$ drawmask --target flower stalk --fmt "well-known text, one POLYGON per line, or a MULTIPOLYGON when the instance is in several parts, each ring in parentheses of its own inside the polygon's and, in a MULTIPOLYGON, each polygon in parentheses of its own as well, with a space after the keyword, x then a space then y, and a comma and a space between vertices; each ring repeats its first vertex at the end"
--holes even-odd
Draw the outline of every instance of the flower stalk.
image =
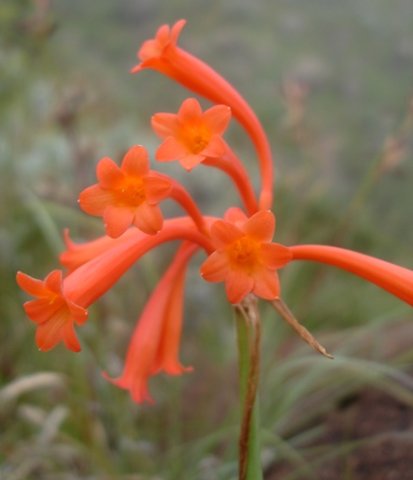
POLYGON ((219 169, 228 175, 234 183, 234 185, 238 192, 249 215, 252 215, 259 210, 257 200, 247 172, 238 158, 228 146, 226 156, 222 158, 206 158, 203 164, 209 166, 214 167, 219 169))
POLYGON ((250 295, 240 304, 234 308, 235 314, 238 349, 240 392, 242 414, 239 441, 239 480, 259 480, 263 478, 260 456, 260 439, 258 391, 259 378, 261 331, 260 320, 255 296, 250 295))

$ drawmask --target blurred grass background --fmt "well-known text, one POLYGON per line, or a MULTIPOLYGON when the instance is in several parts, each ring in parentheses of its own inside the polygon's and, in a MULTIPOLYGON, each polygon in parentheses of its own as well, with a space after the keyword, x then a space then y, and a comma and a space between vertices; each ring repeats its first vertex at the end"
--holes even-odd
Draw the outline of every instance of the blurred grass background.
MULTIPOLYGON (((235 479, 238 411, 234 331, 230 311, 220 287, 201 283, 197 275, 198 262, 194 262, 188 281, 182 359, 195 367, 195 373, 177 378, 156 378, 151 384, 157 403, 153 406, 134 406, 127 395, 100 378, 101 369, 119 373, 130 332, 149 292, 167 264, 173 249, 164 247, 146 258, 91 310, 92 320, 79 332, 84 350, 78 356, 59 348, 47 354, 37 352, 33 339, 34 330, 24 316, 21 304, 25 297, 15 288, 15 272, 19 269, 41 278, 56 265, 58 252, 62 249, 61 232, 67 225, 76 239, 92 238, 102 233, 101 224, 78 211, 75 201, 80 190, 94 181, 94 165, 103 154, 118 160, 130 145, 141 142, 153 153, 158 141, 150 129, 149 118, 156 111, 175 111, 188 92, 152 71, 129 76, 138 46, 162 23, 188 18, 180 44, 214 66, 244 94, 262 120, 276 153, 276 188, 277 240, 284 243, 333 243, 413 267, 412 120, 413 7, 410 0, 375 0, 336 2, 322 0, 256 1, 191 0, 161 1, 2 0, 0 7, 0 316, 2 320, 0 350, 0 478, 9 480, 32 479, 235 479)), ((262 305, 264 335, 261 398, 264 433, 263 460, 268 467, 283 459, 293 468, 289 478, 318 478, 313 466, 329 456, 348 454, 327 444, 308 460, 305 445, 323 434, 325 414, 366 384, 385 391, 411 410, 413 403, 410 373, 413 361, 411 310, 392 297, 341 271, 307 264, 295 264, 282 271, 283 296, 298 317, 337 357, 334 362, 325 361, 297 341, 271 310, 262 305)), ((219 215, 234 202, 234 192, 226 189, 227 181, 214 171, 207 186, 203 168, 186 175, 175 164, 161 167, 181 179, 208 212, 219 215)), ((258 181, 253 152, 241 129, 233 124, 227 138, 258 181)))

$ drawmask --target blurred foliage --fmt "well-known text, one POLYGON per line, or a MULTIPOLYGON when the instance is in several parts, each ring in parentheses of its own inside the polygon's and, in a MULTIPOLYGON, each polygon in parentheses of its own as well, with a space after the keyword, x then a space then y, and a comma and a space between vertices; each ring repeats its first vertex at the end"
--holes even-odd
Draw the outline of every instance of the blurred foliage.
MULTIPOLYGON (((24 298, 15 286, 15 272, 19 269, 41 277, 55 265, 63 228, 68 225, 76 238, 90 238, 102 232, 101 225, 76 210, 76 198, 80 189, 94 181, 94 164, 103 154, 119 159, 126 148, 140 142, 153 151, 157 144, 147 121, 155 111, 175 111, 187 92, 152 72, 128 76, 139 43, 153 34, 159 23, 188 18, 181 43, 222 72, 248 99, 263 122, 277 154, 276 210, 278 225, 277 240, 286 243, 332 243, 360 250, 412 267, 412 114, 413 8, 410 0, 376 0, 333 2, 322 0, 234 1, 162 1, 2 0, 0 7, 0 316, 2 320, 0 371, 0 476, 8 480, 93 478, 106 479, 228 479, 234 477, 238 413, 234 335, 230 310, 219 287, 201 284, 194 264, 189 280, 182 358, 196 367, 194 374, 180 378, 154 379, 156 406, 134 406, 127 395, 100 378, 100 370, 118 371, 134 320, 173 251, 168 247, 147 258, 92 310, 92 321, 81 331, 83 354, 74 355, 59 348, 45 355, 35 350, 32 330, 20 306, 24 298)), ((302 469, 306 441, 323 431, 322 415, 362 385, 373 384, 412 406, 411 387, 404 371, 412 370, 411 311, 388 295, 341 272, 301 263, 282 272, 283 295, 299 318, 338 356, 335 362, 325 362, 293 339, 289 330, 263 306, 264 330, 262 396, 265 464, 283 458, 302 469)), ((234 197, 221 175, 211 175, 207 186, 201 169, 187 177, 175 165, 161 166, 183 181, 208 211, 220 214, 234 197)), ((252 149, 240 128, 234 124, 228 139, 257 178, 252 149)))

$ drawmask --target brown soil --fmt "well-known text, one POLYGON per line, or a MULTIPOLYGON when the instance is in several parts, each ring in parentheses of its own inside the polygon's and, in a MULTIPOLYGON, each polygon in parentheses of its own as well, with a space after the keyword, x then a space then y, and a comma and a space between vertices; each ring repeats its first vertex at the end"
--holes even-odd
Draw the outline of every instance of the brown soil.
MULTIPOLYGON (((276 464, 269 469, 266 476, 266 480, 282 480, 287 479, 308 480, 413 480, 413 409, 395 398, 377 390, 365 390, 344 402, 324 419, 326 427, 324 437, 306 447, 329 446, 328 450, 337 454, 334 458, 328 458, 323 461, 316 454, 308 455, 306 459, 312 468, 313 473, 297 472, 293 476, 294 468, 286 463, 276 464)), ((314 452, 315 448, 308 448, 314 452)))

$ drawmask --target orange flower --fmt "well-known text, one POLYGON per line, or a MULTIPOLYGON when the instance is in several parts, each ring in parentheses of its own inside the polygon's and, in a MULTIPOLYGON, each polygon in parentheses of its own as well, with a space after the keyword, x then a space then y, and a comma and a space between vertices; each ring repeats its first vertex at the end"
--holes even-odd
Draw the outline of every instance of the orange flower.
POLYGON ((185 24, 185 20, 179 20, 171 28, 167 25, 162 25, 156 33, 155 38, 144 42, 137 55, 140 62, 130 72, 136 73, 144 69, 151 68, 167 76, 194 92, 205 97, 214 103, 228 105, 234 116, 246 130, 252 141, 257 152, 260 166, 262 186, 260 198, 260 209, 268 209, 272 207, 273 185, 273 163, 271 149, 267 137, 257 116, 250 106, 237 90, 226 80, 208 65, 179 47, 176 42, 185 24))
POLYGON ((123 372, 119 378, 113 380, 105 373, 105 377, 117 386, 129 390, 133 400, 139 403, 146 401, 152 403, 153 401, 148 390, 148 378, 162 370, 171 375, 179 375, 193 369, 189 367, 185 367, 178 361, 178 352, 182 326, 184 282, 188 262, 197 249, 194 245, 185 242, 175 256, 169 267, 151 295, 140 317, 131 339, 126 358, 123 372))
POLYGON ((158 235, 152 236, 142 235, 140 231, 133 232, 118 240, 113 240, 110 244, 105 237, 92 258, 91 248, 97 245, 96 241, 82 246, 69 245, 69 249, 64 256, 70 265, 72 259, 75 263, 73 271, 63 278, 61 270, 56 270, 50 273, 44 281, 35 279, 21 272, 17 272, 17 282, 21 289, 37 299, 25 303, 24 308, 29 318, 38 325, 36 336, 36 341, 39 348, 44 351, 49 350, 63 340, 68 349, 80 351, 80 346, 74 331, 74 324, 81 325, 87 320, 87 313, 86 308, 98 299, 117 282, 122 275, 143 255, 148 251, 165 242, 180 239, 187 240, 211 252, 212 247, 208 239, 195 228, 191 219, 185 217, 165 221, 166 225, 158 235))
POLYGON ((293 260, 309 260, 329 264, 350 272, 375 284, 413 306, 413 271, 395 264, 360 253, 345 249, 331 246, 319 245, 297 245, 290 248, 293 260))
POLYGON ((248 173, 242 163, 221 137, 224 132, 230 119, 230 109, 223 105, 217 105, 202 113, 199 103, 196 99, 187 99, 182 104, 177 114, 165 113, 157 113, 152 118, 152 127, 159 136, 164 139, 164 143, 157 149, 156 158, 161 161, 170 161, 178 159, 188 171, 201 162, 207 166, 211 166, 221 170, 230 177, 238 191, 248 213, 253 215, 258 209, 257 200, 248 173))
POLYGON ((152 118, 152 127, 159 136, 165 140, 156 153, 156 159, 160 161, 168 161, 179 160, 182 166, 188 171, 208 157, 217 158, 223 157, 226 152, 226 144, 221 138, 228 125, 230 118, 230 108, 224 105, 217 105, 203 112, 197 100, 190 97, 183 102, 177 114, 165 113, 157 113, 152 118))
POLYGON ((162 63, 162 59, 167 53, 167 51, 175 47, 180 33, 186 22, 185 20, 178 20, 170 29, 169 25, 162 25, 157 32, 154 39, 151 39, 144 42, 138 53, 138 57, 141 61, 141 63, 132 69, 132 73, 136 73, 143 68, 155 68, 158 63, 162 63))
POLYGON ((116 238, 110 237, 105 235, 89 242, 81 243, 75 243, 70 237, 68 229, 64 229, 64 242, 66 246, 66 250, 59 255, 60 264, 66 268, 70 272, 72 272, 82 265, 86 263, 112 248, 116 245, 133 237, 137 240, 145 238, 146 234, 136 229, 129 229, 120 237, 116 238))
MULTIPOLYGON (((101 274, 104 275, 104 269, 112 276, 117 267, 122 267, 123 263, 133 262, 149 250, 167 241, 179 239, 188 239, 207 251, 212 251, 213 248, 209 238, 195 228, 193 220, 189 217, 178 217, 165 220, 162 230, 156 236, 149 236, 136 229, 130 229, 123 235, 115 239, 107 236, 102 236, 92 241, 81 243, 76 243, 71 240, 66 232, 65 236, 66 248, 60 255, 60 263, 69 270, 71 274, 67 276, 65 280, 72 278, 75 272, 79 277, 86 276, 89 280, 94 269, 102 270, 101 274), (117 260, 112 264, 117 256, 117 260)), ((208 228, 216 218, 212 217, 205 217, 204 220, 208 228)))
POLYGON ((108 235, 115 238, 121 235, 133 224, 147 234, 155 234, 162 228, 163 220, 161 210, 157 204, 168 196, 171 190, 171 182, 149 170, 148 154, 142 146, 133 146, 125 155, 120 168, 108 157, 101 159, 97 166, 97 175, 99 183, 91 186, 82 191, 79 197, 80 207, 88 214, 103 217, 106 231, 108 235))
POLYGON ((218 220, 211 226, 211 237, 216 250, 201 266, 201 275, 206 281, 217 282, 224 281, 228 300, 233 304, 241 302, 246 295, 251 292, 257 296, 268 300, 272 300, 278 297, 280 292, 278 276, 275 271, 282 267, 292 259, 289 249, 279 244, 271 243, 275 228, 275 219, 271 211, 260 211, 248 219, 239 209, 232 208, 228 211, 225 220, 218 220))
POLYGON ((42 281, 31 277, 21 272, 17 272, 17 280, 18 284, 23 291, 37 298, 35 300, 29 301, 24 304, 24 308, 27 315, 31 320, 37 324, 36 339, 36 344, 41 351, 48 351, 57 344, 63 341, 67 348, 73 351, 80 351, 80 346, 74 330, 74 324, 82 325, 87 319, 87 311, 81 306, 75 303, 65 296, 63 289, 62 272, 59 270, 54 270, 42 281))

